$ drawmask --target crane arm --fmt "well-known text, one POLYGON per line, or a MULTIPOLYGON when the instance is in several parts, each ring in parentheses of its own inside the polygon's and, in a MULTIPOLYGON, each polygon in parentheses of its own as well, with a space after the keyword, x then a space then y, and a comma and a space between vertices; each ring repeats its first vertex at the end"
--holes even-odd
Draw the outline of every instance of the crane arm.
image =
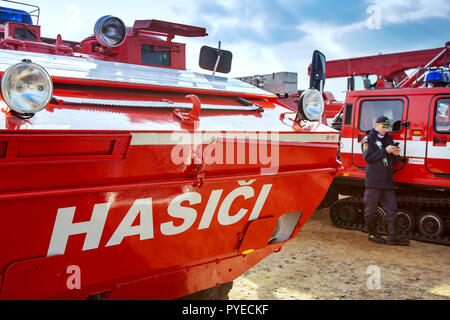
MULTIPOLYGON (((447 42, 445 46, 439 48, 413 51, 388 54, 381 54, 372 56, 326 61, 326 78, 361 76, 373 74, 377 74, 379 79, 383 78, 384 80, 397 83, 406 78, 405 70, 423 67, 433 61, 429 67, 436 66, 441 66, 450 63, 450 42, 447 42)), ((307 73, 310 74, 310 66, 307 73)))

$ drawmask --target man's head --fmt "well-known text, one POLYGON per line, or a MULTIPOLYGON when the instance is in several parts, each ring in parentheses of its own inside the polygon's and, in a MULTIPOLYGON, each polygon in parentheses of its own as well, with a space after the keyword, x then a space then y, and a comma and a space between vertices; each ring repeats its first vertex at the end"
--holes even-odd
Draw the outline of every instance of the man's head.
POLYGON ((375 128, 380 134, 385 135, 387 132, 391 124, 390 123, 389 119, 385 116, 379 116, 376 121, 376 126, 375 128))

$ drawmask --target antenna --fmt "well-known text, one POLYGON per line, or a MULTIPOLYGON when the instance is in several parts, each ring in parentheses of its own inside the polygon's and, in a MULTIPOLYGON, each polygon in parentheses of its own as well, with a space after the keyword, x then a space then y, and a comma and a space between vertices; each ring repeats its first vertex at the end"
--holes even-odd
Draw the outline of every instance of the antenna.
POLYGON ((223 51, 221 49, 221 41, 219 41, 218 44, 218 48, 216 52, 217 57, 216 62, 214 67, 212 76, 214 77, 215 74, 221 58, 223 51))

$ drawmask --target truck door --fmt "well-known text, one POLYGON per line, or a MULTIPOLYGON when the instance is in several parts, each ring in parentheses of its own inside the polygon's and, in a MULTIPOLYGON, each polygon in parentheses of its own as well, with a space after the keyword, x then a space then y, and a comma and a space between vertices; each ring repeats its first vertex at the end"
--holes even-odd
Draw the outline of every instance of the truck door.
POLYGON ((435 174, 439 174, 450 175, 450 101, 450 97, 440 96, 438 97, 434 97, 431 102, 428 123, 428 132, 426 156, 426 166, 429 171, 435 174))
MULTIPOLYGON (((361 142, 368 131, 375 127, 375 122, 378 117, 382 115, 387 116, 392 124, 398 121, 406 122, 408 109, 408 100, 403 97, 360 97, 356 103, 356 111, 353 129, 352 162, 356 166, 362 168, 366 166, 365 162, 362 155, 361 142)), ((399 146, 404 153, 405 127, 401 126, 400 130, 394 132, 391 127, 388 132, 394 141, 401 143, 399 146)))

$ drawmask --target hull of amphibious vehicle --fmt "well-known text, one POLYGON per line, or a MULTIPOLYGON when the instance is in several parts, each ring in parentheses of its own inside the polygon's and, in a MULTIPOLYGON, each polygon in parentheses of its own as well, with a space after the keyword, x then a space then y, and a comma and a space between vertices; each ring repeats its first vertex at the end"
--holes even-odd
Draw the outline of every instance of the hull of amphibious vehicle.
POLYGON ((279 251, 285 242, 296 235, 322 200, 340 164, 335 157, 338 146, 339 132, 317 122, 294 122, 292 111, 276 103, 277 97, 234 79, 201 75, 193 72, 43 54, 0 50, 0 69, 2 73, 9 65, 27 58, 47 69, 54 83, 53 98, 49 105, 30 119, 21 119, 8 112, 6 102, 0 101, 0 241, 2 248, 0 255, 0 299, 32 299, 55 298, 82 299, 99 296, 112 299, 172 299, 231 281, 274 251, 279 251), (195 95, 201 103, 199 118, 192 122, 181 120, 180 115, 193 109, 194 100, 185 97, 187 93, 195 95), (236 98, 244 98, 258 107, 243 106, 236 98))

